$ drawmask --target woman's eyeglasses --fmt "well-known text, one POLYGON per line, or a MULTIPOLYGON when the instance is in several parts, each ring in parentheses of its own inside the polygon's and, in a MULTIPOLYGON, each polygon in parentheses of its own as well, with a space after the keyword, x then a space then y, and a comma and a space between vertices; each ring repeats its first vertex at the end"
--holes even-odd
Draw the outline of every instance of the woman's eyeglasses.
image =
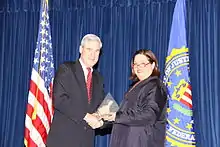
POLYGON ((138 64, 134 63, 133 66, 133 68, 138 68, 136 67, 142 68, 146 67, 149 63, 150 65, 150 62, 146 63, 142 63, 138 64))

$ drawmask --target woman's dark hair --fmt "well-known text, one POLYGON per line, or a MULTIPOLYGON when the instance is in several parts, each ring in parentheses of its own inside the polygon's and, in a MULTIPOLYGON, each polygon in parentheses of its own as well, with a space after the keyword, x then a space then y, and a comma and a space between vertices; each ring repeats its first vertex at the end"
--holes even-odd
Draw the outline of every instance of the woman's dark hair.
POLYGON ((151 64, 154 63, 155 63, 155 66, 151 75, 152 76, 156 76, 160 77, 160 72, 158 66, 158 61, 156 57, 152 51, 151 50, 143 49, 139 49, 141 50, 137 50, 134 54, 131 61, 131 75, 130 79, 134 81, 133 82, 137 81, 138 79, 135 73, 134 72, 133 68, 134 60, 135 56, 139 54, 145 55, 148 59, 148 60, 151 64))

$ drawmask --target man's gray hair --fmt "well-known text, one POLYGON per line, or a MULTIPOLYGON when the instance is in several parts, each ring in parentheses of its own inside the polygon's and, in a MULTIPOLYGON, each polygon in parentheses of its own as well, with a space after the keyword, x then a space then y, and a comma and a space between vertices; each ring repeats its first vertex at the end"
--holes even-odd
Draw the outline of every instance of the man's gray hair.
POLYGON ((102 47, 102 43, 101 40, 97 35, 93 34, 88 34, 84 36, 81 41, 81 46, 83 47, 87 41, 96 41, 100 43, 100 49, 102 47))

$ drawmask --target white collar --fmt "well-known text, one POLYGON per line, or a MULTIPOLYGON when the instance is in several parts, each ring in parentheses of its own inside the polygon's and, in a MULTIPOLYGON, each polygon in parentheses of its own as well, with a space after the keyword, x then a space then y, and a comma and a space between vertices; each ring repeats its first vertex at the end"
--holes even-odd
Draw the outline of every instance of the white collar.
MULTIPOLYGON (((86 81, 87 79, 88 71, 86 66, 83 62, 81 58, 80 57, 79 61, 82 67, 84 74, 86 81)), ((91 68, 91 72, 93 72, 93 68, 91 68)))

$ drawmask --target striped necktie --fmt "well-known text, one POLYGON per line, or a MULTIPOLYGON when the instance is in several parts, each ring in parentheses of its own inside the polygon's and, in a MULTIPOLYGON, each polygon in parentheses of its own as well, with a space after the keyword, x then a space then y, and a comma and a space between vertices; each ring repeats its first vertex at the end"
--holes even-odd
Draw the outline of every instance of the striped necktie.
POLYGON ((87 68, 88 72, 86 85, 87 89, 88 99, 88 103, 90 103, 92 96, 92 75, 91 68, 87 68))

